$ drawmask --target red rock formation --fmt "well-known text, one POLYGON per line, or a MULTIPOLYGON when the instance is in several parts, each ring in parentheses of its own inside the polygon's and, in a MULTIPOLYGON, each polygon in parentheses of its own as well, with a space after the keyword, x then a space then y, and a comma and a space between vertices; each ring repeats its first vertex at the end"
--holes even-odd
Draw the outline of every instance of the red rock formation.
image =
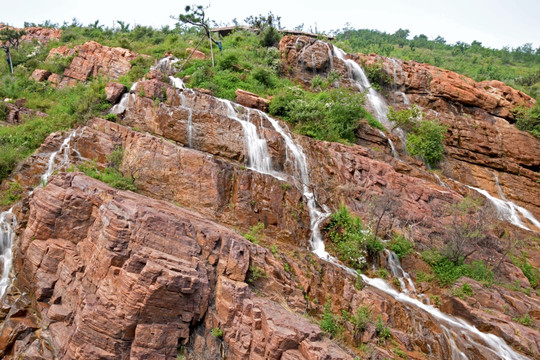
POLYGON ((250 108, 254 108, 268 113, 268 108, 270 101, 257 95, 247 91, 240 89, 235 90, 236 98, 236 102, 242 105, 250 108))
POLYGON ((124 85, 119 83, 113 82, 109 82, 106 86, 105 88, 106 100, 107 101, 111 103, 115 103, 122 95, 127 89, 128 88, 124 85))
POLYGON ((191 58, 193 59, 202 60, 206 59, 206 57, 204 53, 198 50, 196 50, 193 48, 186 48, 186 53, 189 57, 191 54, 191 58))
POLYGON ((31 75, 30 78, 31 78, 39 82, 46 81, 51 74, 51 72, 50 71, 39 69, 35 69, 31 75))
POLYGON ((367 64, 382 63, 384 71, 393 79, 394 70, 396 71, 395 86, 407 93, 413 93, 432 98, 441 98, 445 100, 480 108, 492 115, 512 120, 514 119, 513 108, 519 105, 526 106, 531 106, 535 103, 534 99, 520 91, 512 88, 499 81, 489 81, 477 82, 465 76, 427 64, 396 59, 390 59, 374 54, 364 55, 360 54, 359 59, 367 64))
POLYGON ((131 65, 130 61, 136 58, 139 55, 127 49, 119 48, 113 48, 102 45, 94 41, 89 41, 81 46, 78 50, 61 47, 52 49, 49 56, 69 56, 76 55, 70 65, 65 69, 64 74, 63 84, 67 84, 71 81, 75 80, 80 81, 85 81, 90 77, 104 76, 115 79, 125 74, 131 69, 131 65))
MULTIPOLYGON (((26 35, 23 36, 23 41, 31 41, 36 40, 42 43, 47 43, 51 40, 60 40, 62 33, 61 29, 50 28, 36 27, 28 27, 23 29, 26 31, 26 35)), ((0 24, 0 30, 9 26, 3 25, 5 24, 0 24)), ((9 27, 18 30, 23 30, 18 28, 9 27)))

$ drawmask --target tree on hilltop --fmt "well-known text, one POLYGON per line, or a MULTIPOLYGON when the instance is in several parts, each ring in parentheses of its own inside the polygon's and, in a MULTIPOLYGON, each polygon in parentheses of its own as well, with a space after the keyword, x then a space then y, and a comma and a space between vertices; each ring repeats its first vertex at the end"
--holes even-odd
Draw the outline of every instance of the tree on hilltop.
POLYGON ((18 30, 14 28, 8 27, 3 28, 5 29, 0 30, 0 45, 4 50, 6 54, 6 59, 9 65, 11 73, 13 73, 13 67, 11 55, 11 48, 18 48, 18 47, 23 36, 27 34, 25 30, 18 30))

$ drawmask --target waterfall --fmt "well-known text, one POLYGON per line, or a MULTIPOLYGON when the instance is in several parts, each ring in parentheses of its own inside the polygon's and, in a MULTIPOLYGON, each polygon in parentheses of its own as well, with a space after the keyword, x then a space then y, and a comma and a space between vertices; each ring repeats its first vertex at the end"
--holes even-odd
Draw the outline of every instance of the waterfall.
POLYGON ((395 128, 391 122, 387 118, 388 108, 384 99, 375 89, 373 89, 365 73, 360 65, 351 59, 347 59, 344 51, 334 45, 334 56, 345 62, 350 74, 350 79, 354 81, 354 83, 360 91, 367 91, 367 100, 375 114, 376 119, 389 131, 395 132, 402 141, 404 151, 406 152, 406 140, 407 138, 405 132, 400 128, 395 128))
POLYGON ((365 73, 359 64, 351 59, 347 59, 345 52, 334 45, 334 56, 343 61, 344 61, 351 74, 351 78, 360 91, 367 91, 367 99, 372 109, 375 113, 375 117, 390 131, 393 127, 386 116, 388 111, 387 105, 381 95, 376 90, 372 88, 370 83, 365 73))
MULTIPOLYGON (((472 342, 486 351, 490 352, 494 359, 523 360, 527 358, 515 352, 512 348, 508 346, 504 340, 496 335, 483 333, 475 327, 462 320, 443 313, 438 309, 431 305, 427 305, 416 299, 412 298, 403 292, 399 292, 392 288, 387 282, 382 279, 376 278, 370 278, 362 274, 361 276, 364 282, 371 286, 376 288, 400 302, 411 306, 428 314, 438 320, 442 326, 450 328, 461 333, 466 339, 468 343, 472 342), (471 339, 472 337, 477 338, 484 343, 480 344, 471 339)), ((465 356, 459 349, 455 343, 452 346, 453 337, 448 334, 444 334, 450 347, 457 350, 458 357, 452 356, 453 359, 460 359, 465 356)))
MULTIPOLYGON (((2 267, 2 271, 0 281, 0 300, 4 296, 11 282, 9 277, 12 265, 13 251, 12 249, 15 236, 15 229, 17 225, 17 219, 11 208, 7 211, 0 213, 0 260, 2 267)), ((73 150, 80 158, 80 154, 77 150, 70 148, 70 142, 73 137, 77 135, 77 131, 74 130, 64 139, 58 150, 53 152, 49 157, 45 171, 40 178, 40 184, 45 186, 54 171, 55 161, 60 153, 64 156, 61 160, 63 164, 67 164, 69 161, 69 150, 73 150)), ((29 196, 34 192, 32 191, 27 195, 29 196)))
POLYGON ((379 134, 388 141, 389 145, 390 145, 393 156, 395 158, 399 160, 399 157, 394 145, 393 141, 388 137, 386 135, 383 131, 379 130, 378 129, 379 134))
POLYGON ((119 115, 125 112, 125 110, 129 107, 130 103, 134 101, 136 96, 132 93, 134 92, 138 83, 139 82, 134 82, 136 83, 133 83, 129 91, 123 94, 119 102, 116 104, 110 109, 109 113, 119 115))
POLYGON ((492 195, 488 192, 486 190, 463 184, 461 184, 481 194, 488 199, 488 200, 495 208, 499 217, 500 218, 509 222, 516 226, 517 226, 526 230, 532 231, 530 228, 523 224, 519 214, 520 214, 532 223, 536 227, 540 230, 540 221, 537 220, 531 212, 524 208, 519 206, 512 202, 508 200, 500 199, 492 195))
POLYGON ((395 253, 385 248, 385 253, 387 260, 389 266, 393 276, 398 279, 401 286, 402 291, 407 294, 409 294, 409 290, 404 280, 406 280, 413 294, 416 294, 416 289, 412 280, 407 272, 402 269, 399 259, 395 253))
MULTIPOLYGON (((48 180, 52 174, 54 170, 54 164, 58 154, 63 154, 64 156, 62 160, 63 163, 66 164, 69 162, 69 150, 71 149, 70 144, 71 139, 77 134, 77 131, 73 131, 65 138, 60 147, 57 151, 53 152, 49 158, 47 167, 45 173, 41 177, 41 183, 44 187, 47 184, 48 180)), ((77 152, 79 156, 80 154, 77 152)))
POLYGON ((11 208, 7 211, 0 213, 0 259, 2 270, 0 281, 0 300, 3 298, 10 284, 10 277, 9 277, 11 269, 13 255, 12 248, 15 235, 15 229, 17 225, 17 219, 11 208))

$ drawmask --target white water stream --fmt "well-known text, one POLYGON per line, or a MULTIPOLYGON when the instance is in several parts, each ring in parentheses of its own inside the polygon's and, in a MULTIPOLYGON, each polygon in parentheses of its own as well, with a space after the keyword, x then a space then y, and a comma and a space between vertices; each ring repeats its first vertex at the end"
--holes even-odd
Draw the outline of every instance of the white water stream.
MULTIPOLYGON (((396 255, 387 250, 388 263, 393 275, 400 283, 403 292, 398 292, 383 279, 373 278, 361 275, 363 281, 392 297, 398 301, 436 319, 441 325, 443 330, 441 335, 445 338, 453 359, 460 360, 466 357, 459 347, 454 339, 458 337, 458 333, 469 339, 479 347, 493 353, 494 358, 498 357, 502 359, 521 360, 526 358, 515 352, 500 338, 492 334, 484 334, 473 326, 460 319, 444 314, 431 305, 424 304, 421 300, 411 297, 416 295, 416 289, 413 282, 408 273, 403 270, 396 255), (474 342, 473 338, 480 342, 474 342)), ((321 258, 335 264, 350 274, 356 275, 356 271, 346 267, 326 252, 324 243, 320 233, 320 224, 330 213, 328 208, 318 206, 315 193, 312 189, 306 157, 301 147, 293 139, 288 130, 281 126, 279 122, 260 111, 253 110, 259 115, 265 118, 282 137, 285 141, 287 152, 287 159, 293 162, 293 175, 298 181, 307 205, 310 217, 311 237, 310 242, 313 252, 321 258)), ((248 153, 249 165, 252 170, 278 177, 287 175, 278 173, 272 169, 271 158, 268 153, 263 130, 260 136, 255 125, 250 120, 250 110, 227 100, 220 100, 224 105, 226 115, 242 124, 245 140, 245 149, 248 153), (247 114, 247 118, 242 119, 236 109, 242 109, 242 114, 247 114)), ((181 105, 186 106, 184 97, 181 105)))
MULTIPOLYGON (((13 252, 12 248, 15 237, 15 229, 17 225, 17 219, 11 208, 7 211, 0 213, 0 261, 2 268, 0 283, 0 301, 6 293, 8 288, 11 283, 10 274, 12 266, 13 252)), ((55 169, 55 163, 59 154, 64 155, 60 161, 63 166, 69 164, 69 151, 73 150, 80 159, 81 155, 76 149, 72 149, 70 145, 71 139, 79 133, 75 129, 64 139, 58 150, 51 153, 47 162, 47 167, 40 178, 40 185, 45 186, 55 169)), ((26 196, 29 196, 34 192, 32 191, 26 196)))
POLYGON ((10 273, 12 265, 12 259, 13 257, 12 248, 15 236, 15 229, 17 225, 17 219, 11 208, 7 211, 0 213, 0 260, 2 268, 0 283, 0 300, 2 299, 10 284, 10 273))

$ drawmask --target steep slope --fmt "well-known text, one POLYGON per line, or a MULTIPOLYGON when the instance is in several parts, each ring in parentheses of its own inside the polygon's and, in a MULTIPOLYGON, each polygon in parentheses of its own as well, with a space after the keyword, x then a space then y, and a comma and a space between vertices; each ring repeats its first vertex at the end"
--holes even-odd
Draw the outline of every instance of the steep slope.
MULTIPOLYGON (((15 283, 9 288, 0 345, 5 357, 52 358, 175 358, 181 347, 193 358, 263 359, 351 359, 355 356, 389 357, 399 353, 415 359, 432 358, 516 359, 538 355, 540 332, 512 321, 512 315, 540 307, 539 298, 495 286, 488 290, 470 280, 478 296, 475 304, 441 293, 441 312, 434 306, 424 304, 430 285, 398 291, 382 279, 362 278, 327 255, 316 232, 328 209, 337 209, 340 203, 367 217, 370 200, 390 194, 396 202, 389 222, 415 240, 418 249, 430 248, 454 219, 440 210, 461 201, 468 188, 456 185, 457 192, 438 184, 433 175, 409 158, 406 163, 365 147, 328 143, 290 134, 283 124, 257 111, 196 91, 177 88, 160 80, 167 77, 154 73, 137 83, 113 110, 119 116, 116 123, 97 118, 69 135, 52 134, 37 153, 23 163, 13 177, 21 184, 32 187, 52 176, 46 187, 34 190, 13 210, 19 221, 14 263, 15 283), (64 170, 94 158, 96 167, 105 167, 116 148, 124 149, 120 171, 132 176, 141 194, 116 190, 80 173, 52 174, 54 169, 64 170), (344 349, 326 337, 318 326, 302 317, 307 312, 314 319, 354 313, 364 305, 388 327, 392 342, 383 339, 373 317, 362 331, 351 321, 342 321, 344 349), (259 223, 264 224, 263 247, 239 236, 233 227, 245 231, 259 223), (361 352, 353 347, 362 342, 370 345, 361 352), (476 327, 466 324, 451 315, 460 315, 476 327)), ((398 271, 393 277, 398 280, 406 277, 388 252, 375 259, 374 266, 398 271)), ((483 246, 482 257, 499 259, 500 244, 493 234, 483 246)), ((502 275, 527 285, 528 279, 506 258, 502 275)), ((425 266, 416 254, 403 261, 407 270, 425 266)), ((328 45, 324 45, 329 64, 346 71, 346 64, 333 58, 328 45)), ((531 312, 535 325, 539 314, 531 312)), ((508 231, 523 231, 508 225, 508 231)))

